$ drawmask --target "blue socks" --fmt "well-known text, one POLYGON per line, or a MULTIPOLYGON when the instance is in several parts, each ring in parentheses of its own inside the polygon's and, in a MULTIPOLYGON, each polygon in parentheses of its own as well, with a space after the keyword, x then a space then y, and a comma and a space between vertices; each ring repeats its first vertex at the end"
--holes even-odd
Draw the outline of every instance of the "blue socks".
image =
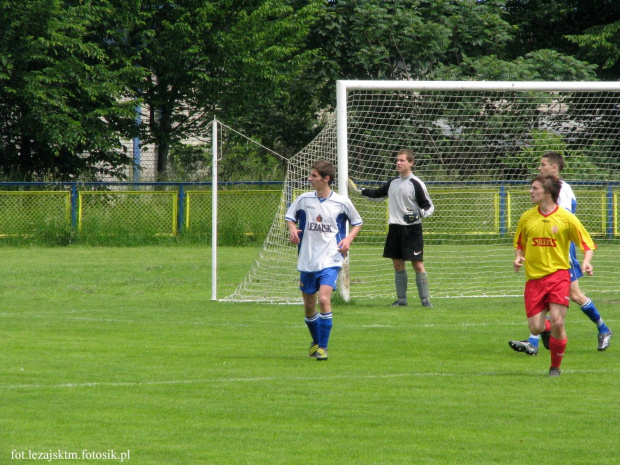
POLYGON ((305 322, 310 332, 312 339, 313 344, 318 344, 319 340, 319 313, 315 313, 312 317, 308 318, 308 317, 305 318, 305 322))
POLYGON ((530 337, 528 338, 528 342, 534 347, 538 348, 539 344, 539 335, 536 335, 530 334, 530 337))
POLYGON ((591 321, 597 324, 599 333, 604 333, 610 331, 602 319, 598 311, 592 301, 589 298, 587 301, 581 308, 584 314, 586 314, 591 321))
POLYGON ((320 348, 327 348, 330 335, 332 327, 332 312, 327 313, 320 313, 318 323, 318 344, 320 348))
POLYGON ((306 317, 305 322, 311 334, 313 344, 318 344, 322 348, 327 348, 332 327, 332 312, 327 313, 317 313, 311 317, 306 317))

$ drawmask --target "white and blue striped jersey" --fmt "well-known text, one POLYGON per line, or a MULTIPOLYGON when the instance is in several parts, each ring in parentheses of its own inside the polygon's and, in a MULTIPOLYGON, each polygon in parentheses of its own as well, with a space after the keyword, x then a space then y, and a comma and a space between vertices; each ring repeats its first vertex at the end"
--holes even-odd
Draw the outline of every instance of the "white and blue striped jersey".
POLYGON ((557 204, 571 213, 576 214, 576 208, 577 204, 576 197, 570 185, 562 180, 561 183, 561 187, 558 199, 557 204))
MULTIPOLYGON (((557 203, 560 207, 576 215, 577 199, 570 185, 561 179, 561 187, 557 203)), ((569 254, 571 282, 583 276, 580 264, 577 257, 575 244, 571 242, 569 249, 569 254)))
POLYGON ((285 220, 295 222, 301 231, 300 236, 301 241, 298 247, 298 272, 314 272, 333 267, 341 268, 344 258, 338 251, 338 243, 346 237, 346 224, 347 220, 352 226, 361 226, 363 222, 361 217, 349 199, 332 191, 328 198, 318 198, 316 191, 300 194, 290 206, 285 216, 285 220))

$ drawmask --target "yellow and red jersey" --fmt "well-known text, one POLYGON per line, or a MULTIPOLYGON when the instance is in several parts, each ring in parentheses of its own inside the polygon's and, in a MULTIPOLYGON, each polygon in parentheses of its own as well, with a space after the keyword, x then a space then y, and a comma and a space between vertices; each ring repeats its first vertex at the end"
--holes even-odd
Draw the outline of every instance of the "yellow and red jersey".
POLYGON ((542 214, 537 206, 525 212, 521 217, 518 224, 514 240, 514 247, 524 250, 526 280, 541 278, 562 269, 570 269, 569 256, 568 252, 572 240, 583 251, 596 249, 596 245, 577 217, 566 210, 557 206, 549 215, 542 214))

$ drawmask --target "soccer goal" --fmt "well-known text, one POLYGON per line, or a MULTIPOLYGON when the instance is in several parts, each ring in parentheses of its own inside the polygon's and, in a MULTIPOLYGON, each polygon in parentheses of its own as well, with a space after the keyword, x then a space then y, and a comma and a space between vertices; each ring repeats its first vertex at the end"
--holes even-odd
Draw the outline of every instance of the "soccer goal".
MULTIPOLYGON (((361 187, 377 187, 396 175, 394 161, 396 150, 406 147, 417 153, 414 173, 425 182, 435 205, 435 214, 424 221, 425 261, 432 298, 523 295, 524 275, 513 272, 513 236, 519 216, 531 206, 528 190, 543 153, 553 150, 562 153, 567 161, 562 177, 572 185, 578 200, 577 214, 598 244, 593 261, 595 275, 583 278, 582 289, 587 293, 619 291, 620 273, 616 258, 620 255, 620 233, 618 225, 620 182, 620 82, 473 82, 407 81, 338 81, 337 86, 337 110, 315 140, 290 160, 280 204, 270 231, 251 270, 230 299, 278 302, 300 302, 296 270, 296 248, 289 243, 283 214, 294 197, 310 189, 307 179, 312 162, 326 158, 337 166, 336 190, 347 195, 346 177, 350 177, 361 187)), ((394 274, 390 260, 381 257, 387 228, 387 202, 375 202, 359 197, 351 197, 365 222, 351 249, 349 266, 343 270, 340 288, 345 299, 390 299, 394 297, 394 274)), ((416 300, 415 285, 410 285, 410 300, 416 300)))

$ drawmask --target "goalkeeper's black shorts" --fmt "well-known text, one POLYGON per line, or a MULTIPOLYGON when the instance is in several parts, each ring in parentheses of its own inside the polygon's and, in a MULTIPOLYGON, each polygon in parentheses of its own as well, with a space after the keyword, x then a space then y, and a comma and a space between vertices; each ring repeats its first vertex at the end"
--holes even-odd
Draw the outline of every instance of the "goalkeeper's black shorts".
POLYGON ((383 257, 393 259, 399 259, 407 261, 423 261, 423 236, 421 224, 403 225, 390 224, 384 248, 383 257))

